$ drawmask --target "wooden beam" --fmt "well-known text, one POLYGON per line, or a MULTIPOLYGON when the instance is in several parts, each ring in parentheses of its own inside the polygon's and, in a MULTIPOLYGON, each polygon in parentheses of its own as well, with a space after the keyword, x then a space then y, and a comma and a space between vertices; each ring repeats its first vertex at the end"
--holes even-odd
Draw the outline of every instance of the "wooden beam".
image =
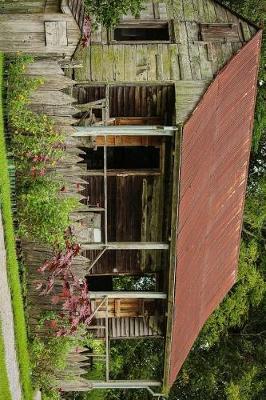
POLYGON ((81 249, 84 250, 102 250, 106 247, 107 250, 168 250, 169 248, 169 244, 167 243, 153 242, 108 242, 107 244, 101 243, 89 243, 81 244, 81 249))
POLYGON ((86 392, 93 389, 147 389, 151 387, 160 387, 162 383, 158 381, 132 380, 111 380, 107 382, 105 381, 96 381, 88 380, 81 378, 77 380, 59 380, 58 385, 64 392, 73 391, 81 391, 86 392))
POLYGON ((176 130, 176 127, 171 126, 167 127, 147 126, 139 126, 135 125, 131 126, 124 126, 102 126, 80 127, 81 126, 74 127, 77 131, 71 135, 74 137, 99 136, 124 136, 122 135, 129 136, 169 136, 173 137, 176 130))
POLYGON ((162 292, 148 292, 134 291, 130 292, 124 291, 113 291, 107 292, 105 291, 101 292, 97 291, 95 292, 93 291, 89 293, 90 300, 91 299, 95 299, 104 297, 108 297, 108 299, 162 299, 162 300, 167 298, 167 294, 162 292))
POLYGON ((116 381, 111 381, 107 382, 101 381, 91 381, 92 388, 96 388, 101 389, 99 388, 112 389, 145 389, 148 387, 157 387, 161 386, 161 382, 157 381, 131 380, 118 380, 116 381))

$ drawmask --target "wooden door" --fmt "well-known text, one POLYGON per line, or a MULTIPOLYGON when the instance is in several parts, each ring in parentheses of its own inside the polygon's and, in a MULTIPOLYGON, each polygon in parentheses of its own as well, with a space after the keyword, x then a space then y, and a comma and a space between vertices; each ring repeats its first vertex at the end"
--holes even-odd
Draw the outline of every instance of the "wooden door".
MULTIPOLYGON (((147 317, 155 315, 156 307, 156 300, 138 299, 108 299, 108 317, 111 318, 115 317, 119 318, 128 317, 147 317)), ((106 309, 105 304, 99 308, 96 314, 96 318, 105 318, 106 314, 106 309)), ((95 310, 99 306, 103 299, 92 300, 92 310, 95 310)))

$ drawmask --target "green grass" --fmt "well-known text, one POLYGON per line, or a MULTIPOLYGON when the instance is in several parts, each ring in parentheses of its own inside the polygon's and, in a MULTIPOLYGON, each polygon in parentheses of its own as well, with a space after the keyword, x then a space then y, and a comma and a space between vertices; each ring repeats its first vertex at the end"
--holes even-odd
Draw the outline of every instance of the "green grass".
MULTIPOLYGON (((1 319, 0 321, 0 399, 11 400, 11 394, 10 392, 8 378, 6 369, 5 364, 4 342, 1 332, 2 331, 1 324, 1 319)), ((1 129, 1 124, 0 126, 0 131, 1 129)))
MULTIPOLYGON (((17 354, 20 370, 21 381, 24 397, 25 400, 30 400, 32 397, 31 374, 30 361, 28 351, 27 334, 22 294, 19 273, 19 267, 16 255, 16 246, 11 207, 11 194, 8 170, 3 124, 3 109, 2 98, 3 76, 3 56, 0 52, 0 172, 0 199, 4 228, 5 240, 7 256, 7 263, 9 284, 11 292, 14 317, 15 333, 17 350, 17 354)), ((2 353, 2 348, 1 337, 0 340, 0 358, 2 353)), ((9 399, 9 397, 1 396, 1 388, 0 393, 0 399, 9 399)), ((0 361, 0 376, 2 372, 2 361, 0 361)), ((3 375, 3 380, 5 377, 5 372, 3 375)))

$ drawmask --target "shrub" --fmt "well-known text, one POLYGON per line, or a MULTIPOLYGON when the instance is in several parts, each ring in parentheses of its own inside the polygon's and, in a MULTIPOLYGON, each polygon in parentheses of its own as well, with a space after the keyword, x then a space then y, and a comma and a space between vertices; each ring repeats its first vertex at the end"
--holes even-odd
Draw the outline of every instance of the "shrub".
POLYGON ((89 13, 95 17, 96 21, 104 25, 108 28, 112 26, 117 25, 122 15, 126 14, 130 12, 135 16, 139 15, 140 11, 141 11, 142 7, 143 0, 122 0, 124 1, 118 0, 85 0, 86 6, 89 13))
POLYGON ((57 400, 60 396, 59 390, 55 390, 56 382, 56 374, 58 374, 66 368, 66 359, 69 352, 76 344, 73 338, 63 337, 58 338, 58 337, 51 338, 45 342, 36 337, 32 342, 30 348, 32 367, 32 371, 33 381, 36 388, 41 388, 43 393, 47 399, 52 399, 57 400))
POLYGON ((35 183, 25 190, 18 197, 18 206, 19 234, 24 237, 39 242, 57 247, 63 247, 65 243, 65 235, 70 223, 69 219, 69 215, 73 210, 79 206, 78 200, 74 198, 64 198, 60 193, 60 183, 55 181, 51 181, 46 178, 42 178, 37 180, 35 183))
POLYGON ((30 95, 35 90, 43 83, 42 79, 31 78, 24 75, 26 65, 33 61, 32 57, 24 56, 20 56, 11 63, 9 68, 8 87, 8 115, 9 121, 12 131, 12 150, 15 157, 16 167, 21 179, 27 176, 35 177, 46 173, 47 168, 55 166, 57 160, 61 158, 63 154, 63 146, 64 138, 62 133, 58 132, 52 119, 45 115, 35 113, 29 109, 30 95))

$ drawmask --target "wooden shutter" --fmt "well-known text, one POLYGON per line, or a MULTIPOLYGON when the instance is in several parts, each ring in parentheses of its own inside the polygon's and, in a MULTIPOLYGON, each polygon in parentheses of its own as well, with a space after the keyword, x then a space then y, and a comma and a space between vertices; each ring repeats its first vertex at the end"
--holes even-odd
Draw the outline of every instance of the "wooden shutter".
POLYGON ((236 24, 228 23, 215 23, 211 24, 202 24, 200 25, 200 29, 201 37, 203 41, 239 41, 238 27, 236 24))
POLYGON ((68 45, 67 36, 67 25, 66 21, 46 21, 45 24, 45 34, 46 46, 49 47, 53 47, 66 46, 68 45))

